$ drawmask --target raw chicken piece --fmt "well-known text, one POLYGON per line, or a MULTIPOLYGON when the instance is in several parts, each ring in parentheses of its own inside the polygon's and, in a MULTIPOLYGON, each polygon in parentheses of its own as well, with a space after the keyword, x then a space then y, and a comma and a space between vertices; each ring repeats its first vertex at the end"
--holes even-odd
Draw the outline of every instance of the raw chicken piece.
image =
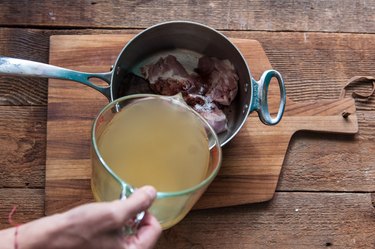
POLYGON ((210 97, 207 97, 195 94, 184 94, 183 96, 186 103, 190 106, 196 111, 204 118, 205 118, 217 134, 225 131, 228 129, 227 124, 227 120, 226 116, 223 111, 219 109, 211 99, 210 97))
POLYGON ((206 96, 210 97, 214 101, 222 105, 229 106, 235 97, 237 93, 238 89, 238 82, 239 78, 232 63, 228 60, 220 60, 214 57, 203 56, 199 59, 197 71, 201 75, 203 79, 205 79, 209 86, 206 96))
POLYGON ((147 80, 149 80, 151 89, 157 93, 164 95, 174 95, 180 92, 189 92, 199 93, 205 90, 198 75, 189 75, 185 69, 177 60, 175 56, 169 55, 164 58, 161 58, 154 64, 147 65, 141 68, 141 72, 147 80))

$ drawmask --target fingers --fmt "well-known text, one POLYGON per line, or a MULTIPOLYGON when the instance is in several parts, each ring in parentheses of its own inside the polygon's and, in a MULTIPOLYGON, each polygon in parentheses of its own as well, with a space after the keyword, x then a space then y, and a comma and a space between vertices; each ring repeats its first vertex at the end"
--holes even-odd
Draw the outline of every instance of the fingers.
POLYGON ((156 197, 156 190, 150 186, 146 186, 136 190, 130 197, 125 200, 117 200, 112 202, 102 203, 93 203, 81 206, 78 207, 68 212, 69 219, 77 222, 84 223, 88 226, 92 226, 93 229, 97 231, 103 231, 109 229, 118 229, 123 227, 130 219, 135 217, 139 213, 148 209, 156 197))
MULTIPOLYGON (((156 191, 152 186, 147 186, 136 190, 127 200, 119 200, 111 202, 101 203, 93 203, 81 206, 69 211, 63 215, 68 222, 68 224, 73 224, 72 227, 79 230, 85 231, 85 236, 88 238, 94 237, 98 238, 104 234, 119 237, 119 232, 129 220, 133 218, 139 213, 148 209, 156 197, 156 191)), ((146 211, 145 216, 142 221, 136 234, 132 236, 126 236, 128 242, 123 242, 130 246, 125 248, 151 248, 157 241, 160 235, 161 231, 160 225, 154 217, 146 211)), ((120 239, 119 243, 122 243, 120 239)))
POLYGON ((138 241, 141 249, 142 248, 153 248, 161 235, 162 229, 159 223, 156 219, 155 217, 148 213, 147 212, 143 220, 137 233, 138 241))
POLYGON ((139 213, 148 209, 156 197, 156 191, 154 187, 148 186, 144 186, 144 187, 137 189, 129 198, 125 200, 117 201, 114 203, 116 210, 119 215, 119 225, 123 225, 130 219, 134 217, 139 213))
POLYGON ((142 249, 146 249, 153 248, 157 242, 160 236, 162 231, 161 227, 159 223, 154 216, 153 217, 150 213, 146 212, 146 214, 135 236, 131 236, 125 237, 123 238, 123 242, 124 248, 133 249, 133 248, 142 249))

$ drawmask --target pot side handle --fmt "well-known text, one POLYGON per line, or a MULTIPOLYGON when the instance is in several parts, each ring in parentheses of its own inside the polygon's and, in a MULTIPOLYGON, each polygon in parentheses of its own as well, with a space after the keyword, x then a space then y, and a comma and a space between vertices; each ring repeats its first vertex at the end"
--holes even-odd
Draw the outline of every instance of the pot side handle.
POLYGON ((88 73, 76 71, 42 63, 26 60, 14 58, 0 56, 0 75, 26 76, 47 78, 51 78, 69 80, 78 82, 88 86, 100 92, 104 95, 110 100, 110 87, 99 86, 93 83, 88 79, 93 78, 98 78, 103 80, 109 84, 111 80, 112 72, 104 73, 88 73))
POLYGON ((281 75, 278 71, 274 70, 268 70, 263 73, 259 81, 252 80, 253 98, 254 100, 251 106, 250 111, 257 111, 259 115, 260 120, 265 124, 270 125, 275 125, 280 122, 283 115, 285 109, 286 99, 286 91, 284 81, 281 75), (271 80, 274 76, 277 79, 280 91, 280 102, 278 112, 275 118, 271 117, 270 113, 269 113, 267 97, 268 95, 268 90, 271 80))

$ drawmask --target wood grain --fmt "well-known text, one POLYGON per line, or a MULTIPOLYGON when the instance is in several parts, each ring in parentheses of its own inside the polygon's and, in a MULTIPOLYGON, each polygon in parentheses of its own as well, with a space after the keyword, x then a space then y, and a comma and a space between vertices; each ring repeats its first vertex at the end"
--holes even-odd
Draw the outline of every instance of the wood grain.
MULTIPOLYGON (((282 72, 287 84, 288 95, 293 101, 298 102, 320 99, 335 99, 339 97, 341 89, 347 80, 357 75, 372 75, 374 71, 373 61, 375 60, 375 35, 328 34, 314 33, 273 33, 269 34, 262 32, 225 32, 232 37, 238 37, 258 40, 264 48, 268 57, 274 68, 282 72)), ((358 102, 358 110, 369 110, 368 108, 375 108, 374 96, 367 102, 358 102)), ((364 85, 361 87, 353 87, 361 91, 371 90, 371 85, 364 85)))
MULTIPOLYGON (((0 56, 7 56, 43 62, 48 62, 49 35, 44 32, 35 30, 13 29, 0 29, 0 56)), ((20 77, 0 76, 0 105, 47 105, 47 91, 48 87, 46 79, 28 78, 20 77)))
POLYGON ((0 188, 21 187, 44 187, 45 175, 46 125, 46 107, 0 106, 0 115, 2 117, 0 124, 0 165, 2 165, 0 172, 0 188))
MULTIPOLYGON (((358 129, 355 111, 354 101, 349 98, 341 100, 336 100, 297 104, 288 99, 284 120, 276 127, 267 127, 261 124, 253 114, 241 131, 231 143, 224 148, 224 160, 219 175, 195 208, 203 208, 235 205, 269 200, 273 196, 284 157, 291 136, 298 130, 310 130, 332 132, 356 133, 358 129), (345 110, 352 113, 346 121, 340 114, 345 110), (251 152, 251 156, 246 152, 251 152)), ((89 186, 90 172, 90 132, 92 120, 100 109, 108 102, 105 98, 94 91, 76 83, 50 79, 49 84, 49 98, 47 142, 46 183, 46 214, 64 211, 70 207, 92 199, 89 186)), ((114 61, 121 48, 131 36, 110 35, 82 36, 51 36, 50 62, 53 64, 81 71, 99 72, 105 70, 107 65, 114 61)), ((233 40, 246 58, 255 78, 259 78, 262 72, 272 67, 259 43, 251 40, 237 39, 233 40)), ((278 99, 270 97, 269 104, 277 106, 278 99)), ((271 85, 272 91, 277 86, 271 85)))
MULTIPOLYGON (((337 99, 343 86, 349 78, 358 75, 372 75, 374 71, 373 61, 375 61, 375 34, 337 34, 315 33, 283 32, 232 32, 223 32, 228 36, 232 37, 258 40, 262 45, 273 67, 281 72, 286 82, 288 95, 294 102, 311 101, 318 99, 337 99)), ((141 30, 42 30, 2 28, 0 32, 0 54, 2 55, 36 60, 42 62, 48 63, 49 36, 57 34, 134 34, 141 30), (17 41, 16 46, 13 42, 17 41)), ((29 79, 14 77, 10 78, 0 77, 0 105, 38 105, 47 103, 47 89, 46 80, 36 79, 31 84, 29 79), (27 90, 31 88, 44 89, 36 92, 36 97, 31 97, 27 90), (21 84, 29 84, 27 89, 21 84)), ((356 102, 358 112, 375 110, 375 98, 371 97, 368 102, 356 102)), ((355 89, 362 91, 369 91, 371 86, 365 85, 361 87, 356 86, 355 89)))
MULTIPOLYGON (((179 224, 163 233, 156 248, 299 248, 325 248, 329 246, 340 248, 373 248, 375 241, 375 210, 371 203, 371 193, 289 193, 276 193, 272 201, 260 204, 246 205, 228 208, 193 211, 179 224)), ((0 199, 4 200, 0 206, 0 229, 8 227, 7 216, 14 204, 18 205, 17 211, 14 217, 15 221, 22 223, 43 216, 43 190, 15 189, 0 189, 0 199)))
POLYGON ((147 1, 101 1, 97 0, 85 1, 29 1, 23 0, 15 2, 10 0, 2 0, 0 4, 0 25, 9 26, 23 26, 28 25, 44 27, 60 27, 125 28, 145 28, 160 22, 175 20, 189 20, 203 23, 218 29, 235 30, 293 31, 355 32, 370 33, 375 32, 375 18, 372 14, 375 7, 374 1, 355 1, 347 0, 321 1, 317 0, 311 1, 300 0, 296 1, 276 1, 270 0, 264 1, 258 0, 254 1, 236 0, 213 0, 205 1, 187 0, 170 2, 161 0, 147 1))
POLYGON ((272 201, 263 204, 247 205, 229 208, 193 211, 179 224, 164 232, 156 248, 297 248, 340 248, 374 248, 375 244, 375 210, 372 206, 370 194, 308 193, 289 193, 277 193, 272 201))
MULTIPOLYGON (((0 55, 31 59, 48 63, 49 36, 57 34, 117 34, 138 33, 140 29, 164 20, 181 19, 198 21, 226 31, 227 36, 254 39, 261 42, 273 67, 281 72, 286 80, 288 95, 294 101, 299 103, 311 101, 337 99, 341 88, 350 77, 358 75, 374 75, 375 47, 374 23, 374 2, 362 0, 357 1, 343 0, 322 1, 318 0, 276 1, 215 0, 205 1, 188 0, 176 1, 149 0, 131 1, 44 1, 19 1, 1 0, 0 5, 0 55), (352 32, 357 34, 333 34, 325 32, 352 32)), ((174 228, 164 233, 157 248, 371 248, 375 248, 374 220, 375 194, 373 181, 375 168, 373 143, 375 131, 375 99, 373 95, 367 102, 356 102, 359 133, 355 136, 300 132, 293 136, 284 163, 278 187, 279 191, 271 202, 233 207, 191 212, 185 220, 174 228), (322 191, 342 191, 348 193, 322 193, 322 191), (352 193, 355 191, 373 193, 352 193), (300 191, 319 191, 310 193, 300 191)), ((47 79, 0 77, 0 105, 5 106, 0 108, 0 138, 1 158, 12 156, 9 160, 0 159, 0 229, 8 226, 7 217, 14 204, 20 205, 14 219, 21 223, 44 216, 44 189, 26 189, 28 174, 33 179, 29 186, 44 188, 44 163, 34 163, 45 159, 45 146, 34 145, 30 150, 34 136, 32 130, 37 128, 40 120, 44 119, 36 109, 20 108, 16 106, 39 106, 47 112, 47 79), (15 139, 9 129, 13 124, 8 118, 22 124, 15 124, 15 139), (18 167, 18 162, 26 168, 18 167)), ((86 171, 76 167, 82 163, 77 160, 77 164, 71 164, 72 173, 82 176, 86 171)), ((369 86, 364 85, 349 90, 369 91, 369 86)), ((71 194, 77 194, 77 190, 66 185, 71 194)), ((93 118, 82 113, 82 120, 93 118)), ((58 113, 64 113, 61 107, 58 113)))
POLYGON ((8 216, 14 206, 17 207, 16 211, 12 217, 14 221, 19 224, 25 223, 44 216, 44 189, 13 188, 0 188, 0 229, 6 228, 11 226, 8 221, 8 216))
MULTIPOLYGON (((372 75, 374 71, 375 52, 375 35, 371 35, 308 33, 305 40, 305 34, 301 33, 243 32, 224 32, 233 37, 258 39, 262 44, 273 67, 281 72, 286 80, 287 95, 296 102, 313 101, 318 98, 323 99, 337 99, 341 88, 350 77, 357 75, 372 75)), ((355 137, 308 133, 298 134, 293 137, 285 159, 279 189, 284 191, 303 189, 310 191, 326 190, 332 187, 337 191, 365 191, 373 188, 371 182, 373 178, 375 165, 372 161, 371 150, 365 149, 370 145, 375 133, 375 98, 371 97, 367 102, 356 101, 357 115, 359 126, 359 132, 355 137), (315 165, 313 160, 318 160, 323 147, 326 154, 324 164, 315 165), (309 177, 300 178, 305 173, 301 169, 308 170, 309 177), (357 151, 353 158, 350 150, 357 151), (349 165, 348 160, 353 159, 353 163, 349 165), (310 184, 305 184, 308 178, 310 184), (346 181, 339 181, 342 177, 346 181)), ((32 59, 43 62, 48 62, 49 38, 51 34, 123 33, 136 33, 138 30, 44 30, 1 28, 0 49, 2 55, 32 59)), ((8 77, 0 77, 0 105, 47 105, 47 87, 45 79, 8 77), (24 88, 22 84, 28 84, 28 88, 24 88), (36 87, 35 94, 31 95, 36 87)), ((21 168, 12 170, 14 177, 25 178, 21 168)), ((13 153, 15 160, 22 161, 24 153, 13 153)), ((36 186, 44 186, 44 178, 40 177, 36 186)), ((362 91, 369 91, 369 86, 354 87, 362 91)), ((44 152, 33 150, 39 155, 44 152)))
MULTIPOLYGON (((338 136, 334 134, 319 134, 302 132, 295 135, 291 141, 286 158, 285 158, 282 171, 277 189, 280 191, 342 191, 375 192, 375 164, 373 154, 375 150, 375 145, 373 141, 360 139, 358 134, 355 136, 338 136), (318 146, 322 149, 317 151, 318 146), (360 181, 355 179, 361 179, 360 181)), ((359 131, 361 134, 361 127, 359 131)))

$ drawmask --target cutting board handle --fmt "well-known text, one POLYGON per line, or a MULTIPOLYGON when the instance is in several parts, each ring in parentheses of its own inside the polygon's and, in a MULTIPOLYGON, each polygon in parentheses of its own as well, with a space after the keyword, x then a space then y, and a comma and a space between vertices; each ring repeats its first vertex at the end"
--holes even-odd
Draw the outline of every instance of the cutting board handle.
POLYGON ((344 98, 337 100, 324 100, 312 102, 297 103, 289 102, 286 107, 286 113, 284 119, 287 119, 289 124, 294 123, 294 132, 301 130, 317 131, 322 132, 344 133, 349 134, 354 134, 358 132, 358 123, 356 113, 355 102, 353 98, 344 98))

